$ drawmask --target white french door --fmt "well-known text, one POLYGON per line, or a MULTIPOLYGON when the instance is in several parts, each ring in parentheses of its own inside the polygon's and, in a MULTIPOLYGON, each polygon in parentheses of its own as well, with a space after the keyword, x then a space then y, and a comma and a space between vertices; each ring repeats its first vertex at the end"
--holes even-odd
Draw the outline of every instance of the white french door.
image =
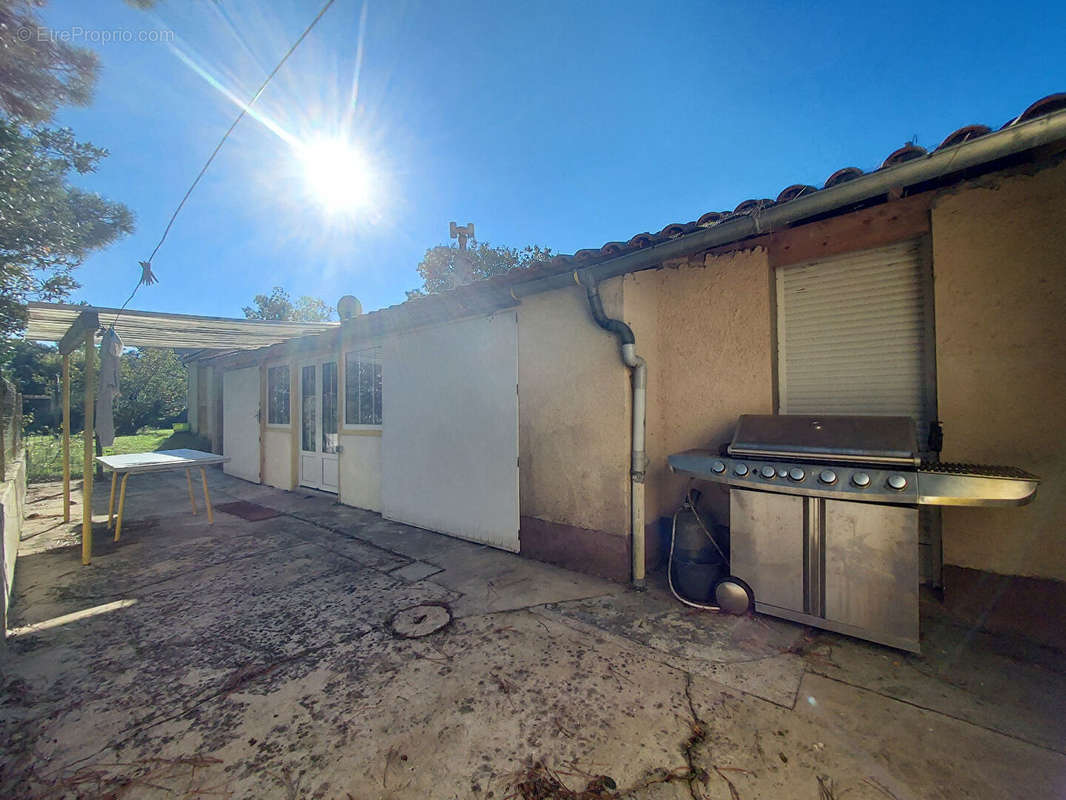
POLYGON ((300 485, 335 493, 338 491, 339 413, 339 384, 338 365, 336 360, 322 360, 301 364, 299 376, 300 434, 300 485))

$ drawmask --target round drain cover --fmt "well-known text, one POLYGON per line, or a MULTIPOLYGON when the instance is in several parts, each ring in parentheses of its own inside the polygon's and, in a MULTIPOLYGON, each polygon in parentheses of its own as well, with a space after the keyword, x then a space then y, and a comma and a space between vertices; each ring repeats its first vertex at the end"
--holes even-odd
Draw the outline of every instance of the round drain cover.
POLYGON ((391 620, 390 627, 395 635, 406 638, 417 638, 426 636, 445 628, 453 619, 449 608, 443 604, 421 604, 399 611, 391 620))

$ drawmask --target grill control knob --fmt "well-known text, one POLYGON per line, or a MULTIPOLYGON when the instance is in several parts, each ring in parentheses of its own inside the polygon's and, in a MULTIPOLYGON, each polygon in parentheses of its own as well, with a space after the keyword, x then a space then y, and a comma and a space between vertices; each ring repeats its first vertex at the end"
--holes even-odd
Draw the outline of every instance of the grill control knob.
POLYGON ((805 477, 805 472, 802 468, 798 467, 794 467, 788 470, 788 477, 793 481, 797 482, 802 481, 805 477))
POLYGON ((734 475, 741 477, 748 475, 748 467, 743 464, 737 464, 734 469, 734 475))
POLYGON ((819 477, 819 481, 824 484, 829 485, 836 483, 837 479, 837 475, 834 470, 826 469, 820 472, 819 477))
POLYGON ((776 473, 776 470, 773 466, 767 465, 761 468, 760 473, 763 478, 767 479, 771 479, 775 477, 776 473))
POLYGON ((852 483, 859 488, 864 488, 870 485, 871 481, 869 474, 862 472, 857 472, 852 477, 852 483))
POLYGON ((783 466, 782 468, 778 468, 777 473, 777 477, 784 479, 788 477, 788 472, 783 466))
POLYGON ((893 489, 899 491, 903 490, 907 485, 907 480, 903 475, 895 474, 886 479, 888 486, 893 489))
POLYGON ((725 470, 725 464, 720 461, 715 461, 712 465, 712 471, 717 474, 722 474, 725 470))

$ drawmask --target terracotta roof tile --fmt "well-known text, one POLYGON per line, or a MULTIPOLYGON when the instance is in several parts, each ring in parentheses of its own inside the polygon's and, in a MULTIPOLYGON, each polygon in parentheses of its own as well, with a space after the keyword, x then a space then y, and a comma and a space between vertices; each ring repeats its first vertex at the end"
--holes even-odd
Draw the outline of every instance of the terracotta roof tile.
POLYGON ((1014 120, 1009 124, 1015 124, 1023 122, 1061 110, 1066 109, 1066 92, 1049 95, 1035 102, 1031 105, 1014 120))
POLYGON ((924 148, 912 143, 908 143, 896 150, 888 156, 882 164, 882 168, 888 167, 907 162, 926 155, 928 151, 924 148))
POLYGON ((701 215, 697 221, 697 226, 702 227, 706 227, 715 224, 728 215, 731 212, 719 212, 711 211, 701 215))
POLYGON ((793 184, 782 191, 776 199, 776 203, 784 203, 804 195, 818 191, 816 187, 803 184, 793 184))
MULTIPOLYGON (((690 233, 695 230, 720 224, 737 216, 754 213, 779 203, 784 203, 821 191, 814 186, 797 183, 786 187, 775 199, 749 199, 742 202, 731 212, 709 211, 701 215, 696 222, 666 224, 656 235, 645 231, 624 242, 611 241, 598 248, 581 249, 574 255, 559 254, 547 261, 497 276, 439 295, 418 298, 363 316, 372 318, 382 312, 397 312, 409 319, 437 320, 445 310, 470 310, 487 306, 491 299, 479 295, 478 289, 498 287, 505 290, 509 286, 540 277, 551 275, 612 258, 690 233)), ((1066 93, 1056 93, 1038 100, 1003 127, 1008 127, 1066 108, 1066 93)), ((928 150, 913 143, 909 143, 889 154, 878 169, 883 169, 928 155, 928 150)), ((953 146, 990 133, 986 125, 968 125, 957 130, 944 139, 936 150, 953 146)), ((864 171, 856 167, 845 167, 836 171, 826 179, 822 189, 828 189, 864 175, 864 171)))
POLYGON ((833 173, 824 183, 823 188, 830 188, 854 179, 863 175, 864 171, 856 167, 845 167, 833 173))
POLYGON ((968 125, 957 130, 944 139, 944 140, 936 149, 936 151, 952 146, 977 138, 992 131, 988 126, 976 124, 978 125, 968 125))
POLYGON ((627 243, 627 249, 637 249, 649 246, 656 240, 650 233, 645 232, 632 237, 627 243))

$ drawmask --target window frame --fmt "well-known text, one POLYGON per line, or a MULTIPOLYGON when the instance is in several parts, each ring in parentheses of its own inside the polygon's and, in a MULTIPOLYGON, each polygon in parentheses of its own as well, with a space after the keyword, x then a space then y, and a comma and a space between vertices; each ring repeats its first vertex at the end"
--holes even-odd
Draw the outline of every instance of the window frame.
POLYGON ((359 356, 370 356, 362 360, 377 364, 383 368, 383 348, 379 345, 344 351, 342 355, 343 361, 343 407, 341 433, 365 433, 371 435, 378 435, 383 429, 384 414, 383 391, 380 399, 382 423, 348 423, 348 401, 349 357, 357 364, 360 360, 359 356))
POLYGON ((292 419, 292 375, 291 366, 286 363, 267 366, 267 380, 266 393, 267 417, 266 422, 267 428, 276 429, 290 429, 292 419), (271 422, 272 403, 271 378, 279 368, 287 371, 286 391, 288 399, 285 409, 285 415, 289 420, 285 422, 271 422))

